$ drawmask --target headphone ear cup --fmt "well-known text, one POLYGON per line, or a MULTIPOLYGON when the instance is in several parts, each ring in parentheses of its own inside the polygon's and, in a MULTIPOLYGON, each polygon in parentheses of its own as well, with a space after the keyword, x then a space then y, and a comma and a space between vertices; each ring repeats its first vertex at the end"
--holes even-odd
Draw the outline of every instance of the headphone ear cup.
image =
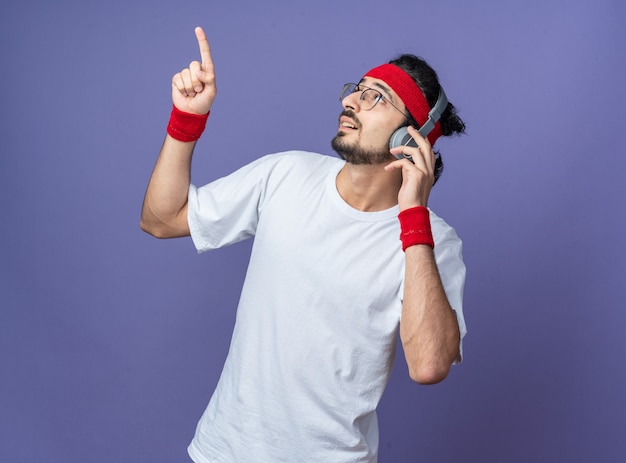
MULTIPOLYGON (((389 145, 390 149, 401 146, 410 146, 417 147, 418 145, 408 132, 408 127, 405 126, 398 129, 393 133, 390 139, 389 145)), ((396 158, 400 160, 403 159, 407 159, 413 162, 412 157, 404 154, 396 154, 396 158)))
MULTIPOLYGON (((393 133, 390 139, 389 145, 390 149, 401 146, 405 146, 418 147, 417 143, 408 132, 408 127, 405 126, 398 129, 393 133)), ((396 155, 396 159, 408 159, 412 162, 414 162, 411 156, 401 154, 396 155)), ((440 158, 440 155, 438 151, 434 152, 436 160, 440 158)))
POLYGON ((393 133, 390 139, 389 145, 390 149, 400 146, 410 146, 417 147, 418 145, 408 132, 408 127, 405 126, 398 129, 393 133))

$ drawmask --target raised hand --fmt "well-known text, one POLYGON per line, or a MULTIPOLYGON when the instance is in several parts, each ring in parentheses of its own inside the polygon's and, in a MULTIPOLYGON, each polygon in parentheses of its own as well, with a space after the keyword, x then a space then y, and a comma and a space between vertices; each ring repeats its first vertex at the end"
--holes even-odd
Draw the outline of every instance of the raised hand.
POLYGON ((435 156, 432 147, 427 139, 423 137, 415 128, 409 126, 408 131, 418 145, 418 147, 402 146, 391 149, 392 154, 403 154, 412 156, 414 164, 407 159, 397 160, 387 165, 385 169, 389 171, 396 169, 402 169, 403 182, 398 197, 398 202, 400 211, 417 206, 427 206, 428 200, 434 181, 434 176, 435 156))
POLYGON ((195 114, 205 114, 209 112, 215 98, 217 90, 215 80, 215 72, 208 41, 202 27, 195 27, 195 33, 200 51, 201 61, 192 61, 189 66, 173 76, 172 81, 172 100, 174 105, 181 111, 195 114))

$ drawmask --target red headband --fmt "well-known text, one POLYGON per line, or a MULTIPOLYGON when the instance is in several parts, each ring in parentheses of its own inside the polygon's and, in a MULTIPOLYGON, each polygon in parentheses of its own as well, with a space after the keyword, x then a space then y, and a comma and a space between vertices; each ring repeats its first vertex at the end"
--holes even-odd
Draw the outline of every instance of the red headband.
MULTIPOLYGON (((365 75, 373 78, 380 79, 390 86, 403 102, 408 110, 420 127, 424 125, 428 118, 428 114, 431 109, 424 94, 416 83, 407 73, 397 66, 390 64, 384 64, 368 71, 365 75)), ((441 127, 439 120, 427 137, 432 146, 436 141, 442 134, 441 127)))

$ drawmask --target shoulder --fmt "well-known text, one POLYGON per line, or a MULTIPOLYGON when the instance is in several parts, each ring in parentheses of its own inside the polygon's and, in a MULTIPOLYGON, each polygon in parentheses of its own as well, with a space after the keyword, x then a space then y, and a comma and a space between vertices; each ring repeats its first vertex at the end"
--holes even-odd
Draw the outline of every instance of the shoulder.
POLYGON ((266 155, 258 159, 249 165, 256 169, 262 169, 261 175, 269 181, 302 181, 322 178, 327 176, 329 172, 338 171, 344 162, 338 158, 323 154, 303 151, 287 151, 283 152, 266 155))
MULTIPOLYGON (((431 226, 435 243, 434 252, 435 258, 439 272, 445 287, 450 288, 455 285, 462 287, 465 277, 466 269, 463 256, 463 244, 456 232, 448 223, 431 211, 430 215, 431 219, 431 226)), ((452 305, 457 310, 462 306, 459 300, 452 305)))
POLYGON ((201 188, 224 186, 229 186, 237 188, 241 186, 250 185, 264 189, 271 185, 275 187, 280 185, 293 184, 308 178, 318 178, 326 175, 333 170, 334 165, 339 170, 342 160, 327 155, 303 151, 286 151, 262 156, 244 165, 227 175, 210 182, 201 188))
POLYGON ((430 209, 430 218, 433 235, 435 240, 436 248, 442 246, 455 246, 462 247, 462 242, 454 228, 448 224, 445 220, 440 217, 430 209))
POLYGON ((344 162, 338 158, 323 154, 305 151, 298 151, 294 150, 271 154, 264 156, 257 161, 268 165, 296 167, 300 166, 307 167, 313 166, 336 165, 344 162))

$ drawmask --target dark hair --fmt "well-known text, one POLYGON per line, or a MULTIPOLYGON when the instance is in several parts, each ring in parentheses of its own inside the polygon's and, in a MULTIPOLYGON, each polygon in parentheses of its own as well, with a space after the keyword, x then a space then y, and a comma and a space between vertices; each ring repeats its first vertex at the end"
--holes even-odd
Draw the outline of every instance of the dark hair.
MULTIPOLYGON (((437 75, 433 68, 423 59, 411 54, 403 54, 392 60, 389 63, 399 67, 411 76, 425 95, 431 109, 435 104, 437 100, 441 86, 437 75)), ((440 119, 440 123, 443 136, 448 136, 459 135, 465 133, 465 124, 457 114, 457 109, 449 102, 440 119)), ((440 154, 436 160, 435 171, 435 183, 443 172, 443 162, 440 154)), ((418 127, 420 126, 411 115, 409 121, 411 125, 418 127)))

